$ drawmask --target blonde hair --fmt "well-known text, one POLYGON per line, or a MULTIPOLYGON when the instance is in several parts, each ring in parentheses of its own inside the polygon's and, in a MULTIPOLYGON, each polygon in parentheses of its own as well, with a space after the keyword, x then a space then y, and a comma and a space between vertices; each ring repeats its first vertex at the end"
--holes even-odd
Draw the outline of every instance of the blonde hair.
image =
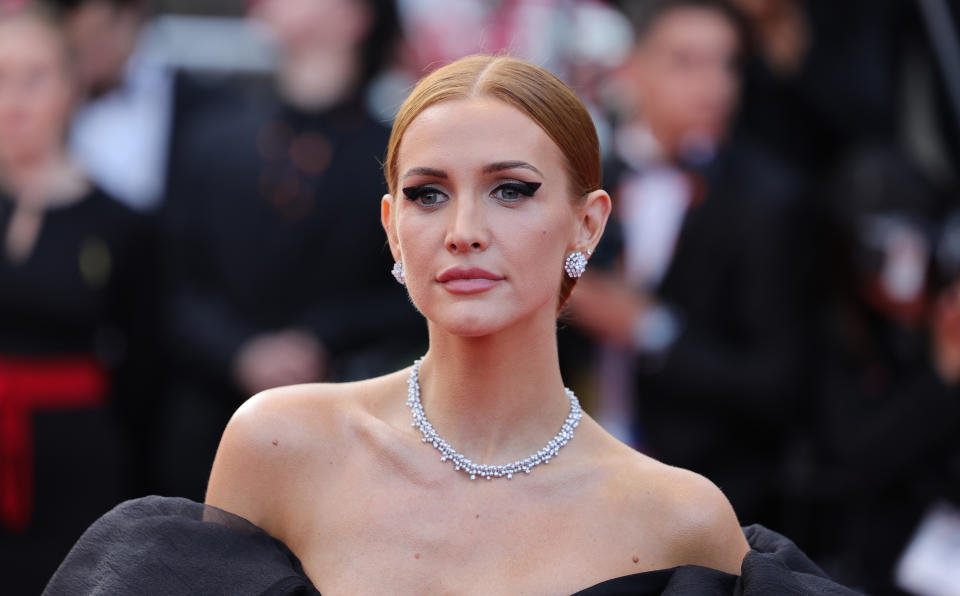
MULTIPOLYGON (((541 67, 519 59, 503 56, 473 55, 458 60, 433 72, 421 80, 403 103, 394 121, 389 141, 384 170, 387 184, 392 195, 396 196, 399 173, 397 169, 398 152, 404 133, 414 119, 426 108, 444 101, 482 97, 496 98, 519 110, 533 120, 555 143, 565 158, 572 200, 578 201, 601 186, 601 158, 598 138, 590 115, 573 90, 554 75, 541 67)), ((560 290, 560 306, 569 296, 576 281, 564 275, 560 290)))

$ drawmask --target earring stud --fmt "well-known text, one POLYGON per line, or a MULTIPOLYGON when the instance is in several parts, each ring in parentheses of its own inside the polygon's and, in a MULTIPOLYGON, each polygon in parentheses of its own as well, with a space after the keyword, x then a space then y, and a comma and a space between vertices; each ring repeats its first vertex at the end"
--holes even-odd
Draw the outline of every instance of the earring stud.
POLYGON ((568 276, 573 279, 581 277, 585 271, 587 263, 587 258, 591 253, 591 249, 586 249, 586 255, 580 251, 575 251, 569 254, 565 261, 564 268, 568 276))
POLYGON ((405 275, 403 263, 402 259, 395 262, 392 268, 391 273, 398 283, 405 286, 405 275))

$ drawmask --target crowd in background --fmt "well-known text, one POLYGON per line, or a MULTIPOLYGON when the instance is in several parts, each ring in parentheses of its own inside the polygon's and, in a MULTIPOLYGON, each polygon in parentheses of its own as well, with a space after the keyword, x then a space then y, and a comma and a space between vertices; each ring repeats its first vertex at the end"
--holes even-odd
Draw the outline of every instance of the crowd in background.
POLYGON ((605 157, 605 183, 615 205, 606 233, 559 322, 564 375, 594 417, 618 437, 665 462, 703 473, 725 490, 743 524, 760 523, 787 534, 838 581, 875 594, 933 593, 936 576, 916 574, 903 555, 922 522, 940 523, 960 506, 960 65, 960 5, 942 0, 497 0, 257 0, 246 3, 244 21, 200 20, 178 29, 151 0, 0 0, 0 552, 4 593, 37 593, 87 525, 122 499, 153 493, 201 499, 220 434, 233 410, 249 395, 277 385, 369 377, 407 366, 426 346, 426 325, 389 273, 392 263, 379 222, 379 199, 386 190, 381 170, 392 114, 414 82, 432 68, 473 52, 505 52, 543 64, 574 87, 595 117, 605 157))

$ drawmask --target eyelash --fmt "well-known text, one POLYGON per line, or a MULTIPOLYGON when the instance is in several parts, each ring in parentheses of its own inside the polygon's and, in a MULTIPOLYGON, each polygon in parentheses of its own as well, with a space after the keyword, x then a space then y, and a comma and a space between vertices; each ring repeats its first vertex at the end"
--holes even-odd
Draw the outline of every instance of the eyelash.
MULTIPOLYGON (((496 187, 492 194, 495 194, 504 190, 508 190, 513 191, 525 197, 532 197, 541 185, 541 183, 533 182, 524 182, 516 181, 504 183, 496 187)), ((497 200, 506 203, 515 203, 522 200, 520 197, 513 199, 498 198, 497 200)))
MULTIPOLYGON (((431 208, 446 201, 435 201, 429 204, 423 203, 422 199, 425 195, 432 194, 444 195, 444 193, 438 189, 430 185, 422 185, 403 188, 402 191, 408 200, 416 202, 424 207, 431 208)), ((532 197, 542 184, 538 182, 529 182, 514 181, 503 183, 497 186, 490 194, 493 195, 500 193, 506 190, 513 191, 524 197, 532 197)), ((521 198, 506 199, 501 196, 495 199, 503 203, 510 204, 520 202, 521 198)))
POLYGON ((424 204, 422 200, 423 196, 431 193, 440 195, 445 194, 436 188, 429 185, 419 185, 421 186, 406 187, 401 190, 408 200, 415 202, 425 207, 432 207, 441 203, 436 202, 429 204, 424 204))

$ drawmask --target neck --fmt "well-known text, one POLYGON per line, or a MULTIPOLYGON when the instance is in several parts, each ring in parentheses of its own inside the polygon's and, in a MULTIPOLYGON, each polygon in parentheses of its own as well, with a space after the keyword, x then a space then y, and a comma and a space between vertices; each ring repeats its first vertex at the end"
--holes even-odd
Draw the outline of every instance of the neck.
POLYGON ((569 412, 569 401, 564 392, 557 354, 555 314, 545 312, 511 328, 484 337, 463 337, 447 334, 430 323, 430 347, 420 371, 421 397, 427 417, 438 433, 459 452, 479 463, 503 464, 528 455, 539 449, 556 434, 569 412))
POLYGON ((279 84, 282 96, 291 104, 304 110, 319 110, 327 108, 345 100, 353 93, 358 82, 357 75, 359 64, 354 52, 350 51, 335 52, 321 48, 303 48, 290 51, 284 58, 279 70, 279 84))

